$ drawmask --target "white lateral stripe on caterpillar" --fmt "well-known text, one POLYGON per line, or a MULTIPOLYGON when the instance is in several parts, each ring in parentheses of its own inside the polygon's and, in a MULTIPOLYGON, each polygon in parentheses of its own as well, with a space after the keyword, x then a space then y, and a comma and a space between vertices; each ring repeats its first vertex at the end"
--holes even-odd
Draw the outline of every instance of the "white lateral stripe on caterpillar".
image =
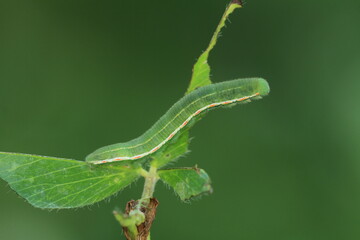
POLYGON ((199 109, 194 113, 187 118, 183 123, 168 136, 165 140, 149 151, 135 156, 130 156, 119 157, 108 159, 91 162, 94 164, 100 164, 113 162, 125 160, 134 160, 142 158, 153 153, 158 150, 171 139, 184 127, 189 123, 191 119, 205 110, 213 107, 221 105, 225 105, 233 103, 247 100, 256 96, 260 96, 260 93, 255 93, 255 94, 236 99, 229 100, 222 102, 213 103, 203 107, 199 109))

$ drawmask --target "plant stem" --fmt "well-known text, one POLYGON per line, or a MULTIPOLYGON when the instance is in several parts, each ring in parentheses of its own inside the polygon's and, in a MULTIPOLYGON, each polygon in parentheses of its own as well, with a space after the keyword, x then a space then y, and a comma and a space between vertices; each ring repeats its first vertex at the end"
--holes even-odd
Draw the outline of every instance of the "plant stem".
POLYGON ((155 186, 159 178, 156 167, 151 166, 148 171, 142 168, 139 169, 139 173, 145 178, 144 187, 141 199, 137 200, 138 201, 133 200, 128 202, 125 210, 125 214, 119 214, 115 211, 115 218, 119 221, 123 228, 125 237, 129 240, 150 240, 150 230, 151 226, 156 214, 156 209, 158 205, 158 201, 152 197, 155 189, 155 186))
POLYGON ((152 166, 151 166, 148 172, 145 177, 144 189, 143 190, 142 196, 141 198, 142 202, 148 203, 151 197, 152 199, 155 188, 155 186, 159 178, 157 174, 157 168, 152 166))

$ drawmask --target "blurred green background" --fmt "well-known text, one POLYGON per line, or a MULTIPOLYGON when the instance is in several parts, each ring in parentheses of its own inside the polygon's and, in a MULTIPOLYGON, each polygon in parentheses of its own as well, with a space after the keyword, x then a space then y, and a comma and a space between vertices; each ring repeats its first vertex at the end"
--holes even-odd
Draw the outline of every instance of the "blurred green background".
MULTIPOLYGON (((191 153, 172 166, 192 166, 197 164, 208 172, 213 181, 214 193, 188 204, 182 202, 160 182, 154 195, 161 201, 152 233, 153 239, 182 239, 311 240, 360 239, 360 112, 359 108, 360 70, 360 2, 355 0, 319 0, 315 1, 263 0, 249 0, 245 7, 231 16, 231 21, 210 58, 214 83, 240 77, 261 76, 269 80, 272 91, 269 97, 255 103, 234 108, 213 111, 192 130, 191 153)), ((192 65, 205 48, 227 4, 227 0, 168 1, 82 0, 0 0, 0 150, 81 159, 98 147, 132 139, 145 131, 177 100, 183 95, 190 79, 192 65)), ((110 212, 117 206, 123 208, 128 200, 140 197, 142 189, 142 179, 106 202, 75 210, 47 211, 33 208, 0 181, 0 240, 64 240, 124 239, 120 228, 110 212)))

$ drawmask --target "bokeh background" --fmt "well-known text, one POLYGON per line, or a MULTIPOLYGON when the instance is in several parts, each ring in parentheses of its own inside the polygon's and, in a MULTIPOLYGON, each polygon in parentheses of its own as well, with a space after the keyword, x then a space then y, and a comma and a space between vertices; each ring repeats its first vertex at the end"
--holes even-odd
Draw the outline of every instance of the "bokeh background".
MULTIPOLYGON (((189 204, 181 203, 176 195, 159 182, 155 194, 160 201, 156 220, 153 226, 152 239, 192 239, 301 240, 360 240, 360 110, 359 106, 360 74, 360 2, 355 0, 319 0, 315 1, 263 0, 249 0, 245 7, 231 16, 231 21, 210 58, 214 82, 242 77, 261 76, 268 80, 272 89, 270 96, 259 102, 234 108, 213 111, 192 130, 191 153, 172 166, 193 166, 197 164, 208 172, 213 181, 214 193, 196 200, 189 204)), ((100 146, 129 140, 143 133, 177 100, 183 95, 190 79, 192 66, 198 56, 206 47, 228 1, 220 0, 177 1, 173 0, 143 1, 108 0, 104 1, 82 0, 0 0, 0 150, 81 159, 100 146)), ((140 196, 143 182, 139 181, 109 201, 76 210, 47 211, 33 208, 0 181, 0 240, 7 240, 71 240, 124 239, 120 227, 110 214, 116 206, 123 207, 127 201, 140 196)))

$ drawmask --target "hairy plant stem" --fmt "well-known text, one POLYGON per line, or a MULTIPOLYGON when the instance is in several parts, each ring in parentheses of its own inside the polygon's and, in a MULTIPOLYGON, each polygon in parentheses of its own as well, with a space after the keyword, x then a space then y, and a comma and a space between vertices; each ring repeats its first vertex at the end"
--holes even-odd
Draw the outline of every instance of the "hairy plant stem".
POLYGON ((144 177, 145 179, 145 181, 142 195, 141 199, 141 203, 146 204, 144 205, 148 204, 151 197, 152 199, 155 188, 157 182, 159 178, 157 174, 157 168, 152 166, 151 166, 149 170, 144 177))
MULTIPOLYGON (((141 207, 141 205, 147 207, 150 202, 150 200, 153 196, 156 184, 159 178, 157 174, 157 168, 151 166, 145 177, 145 181, 142 195, 141 199, 139 202, 138 207, 141 207)), ((149 234, 147 240, 151 240, 150 233, 149 234)))

